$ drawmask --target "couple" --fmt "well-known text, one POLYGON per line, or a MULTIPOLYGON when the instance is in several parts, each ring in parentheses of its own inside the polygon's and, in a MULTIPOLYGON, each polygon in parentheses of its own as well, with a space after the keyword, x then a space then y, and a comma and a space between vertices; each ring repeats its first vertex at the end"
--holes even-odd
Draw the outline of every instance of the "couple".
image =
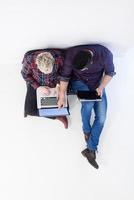
MULTIPOLYGON (((98 170, 99 167, 96 161, 96 152, 99 141, 100 136, 103 128, 106 117, 107 105, 107 100, 105 90, 106 85, 107 85, 115 74, 113 62, 113 57, 111 52, 105 47, 101 45, 97 44, 93 44, 89 45, 81 45, 68 48, 64 53, 55 50, 44 52, 39 51, 32 56, 31 55, 25 60, 24 56, 22 74, 25 80, 36 90, 38 86, 46 86, 41 88, 43 93, 49 92, 49 87, 56 87, 57 82, 59 86, 59 95, 58 106, 59 108, 63 106, 65 100, 64 95, 68 87, 69 82, 72 91, 76 92, 80 90, 89 91, 97 90, 98 95, 102 96, 102 101, 96 102, 95 101, 89 102, 82 102, 81 111, 82 123, 82 127, 85 139, 87 144, 87 148, 82 151, 82 155, 87 158, 90 164, 98 170), (92 110, 94 110, 95 116, 93 124, 91 126, 90 121, 92 110), (44 53, 48 54, 43 60, 37 59, 42 55, 44 55, 44 53), (45 70, 43 69, 45 65, 45 70)), ((66 129, 68 127, 67 118, 61 116, 60 120, 64 123, 66 129)))

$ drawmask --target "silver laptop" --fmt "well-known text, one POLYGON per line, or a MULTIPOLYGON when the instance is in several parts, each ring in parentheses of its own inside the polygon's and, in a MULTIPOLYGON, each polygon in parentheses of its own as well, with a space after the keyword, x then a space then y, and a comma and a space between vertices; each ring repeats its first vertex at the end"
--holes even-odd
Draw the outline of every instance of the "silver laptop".
MULTIPOLYGON (((58 97, 58 95, 55 88, 51 88, 49 89, 50 91, 49 95, 47 95, 40 93, 40 91, 38 87, 36 91, 37 99, 37 107, 38 109, 45 108, 56 108, 58 107, 57 103, 58 97)), ((67 107, 67 95, 65 95, 65 100, 66 98, 65 106, 63 107, 67 107)))

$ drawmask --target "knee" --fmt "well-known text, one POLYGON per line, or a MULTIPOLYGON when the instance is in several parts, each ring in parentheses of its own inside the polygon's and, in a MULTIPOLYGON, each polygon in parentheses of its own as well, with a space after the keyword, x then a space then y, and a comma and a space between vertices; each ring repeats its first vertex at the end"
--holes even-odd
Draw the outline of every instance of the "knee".
POLYGON ((93 106, 94 105, 90 102, 84 102, 83 101, 82 106, 87 112, 90 112, 92 110, 93 106))
POLYGON ((104 115, 102 116, 98 116, 100 117, 96 116, 95 119, 95 121, 98 122, 99 125, 103 126, 105 122, 106 118, 106 116, 104 115))

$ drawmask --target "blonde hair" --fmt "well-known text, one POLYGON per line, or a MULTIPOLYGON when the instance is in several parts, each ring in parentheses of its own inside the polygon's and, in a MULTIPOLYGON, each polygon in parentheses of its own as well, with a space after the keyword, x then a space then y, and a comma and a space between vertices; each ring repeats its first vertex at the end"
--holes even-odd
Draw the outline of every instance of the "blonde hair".
POLYGON ((45 52, 38 54, 38 55, 36 59, 36 62, 37 66, 41 72, 48 74, 46 73, 51 73, 54 63, 55 60, 51 53, 47 52, 45 52))

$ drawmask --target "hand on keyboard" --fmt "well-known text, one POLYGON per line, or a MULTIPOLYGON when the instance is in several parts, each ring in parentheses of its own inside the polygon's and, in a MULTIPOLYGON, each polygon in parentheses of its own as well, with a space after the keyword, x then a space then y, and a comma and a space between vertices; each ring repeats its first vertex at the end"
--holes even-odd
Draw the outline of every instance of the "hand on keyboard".
POLYGON ((49 87, 45 86, 41 86, 38 88, 40 93, 42 94, 49 95, 50 93, 49 87))

